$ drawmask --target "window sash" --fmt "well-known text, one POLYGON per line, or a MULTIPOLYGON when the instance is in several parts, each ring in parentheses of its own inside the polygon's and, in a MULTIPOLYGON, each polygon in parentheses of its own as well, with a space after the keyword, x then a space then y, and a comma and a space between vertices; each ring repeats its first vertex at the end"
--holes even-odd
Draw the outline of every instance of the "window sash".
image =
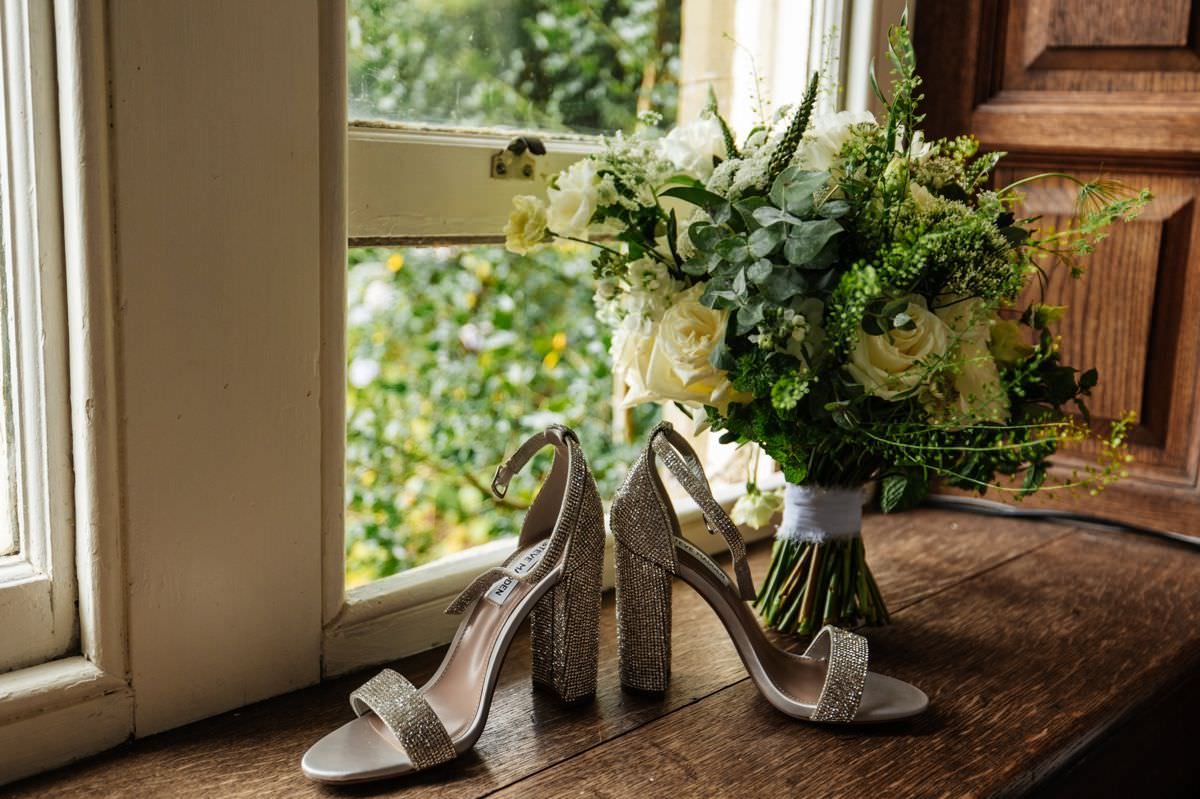
POLYGON ((513 137, 486 131, 437 130, 396 127, 379 128, 354 125, 348 132, 348 235, 351 246, 461 242, 492 242, 502 240, 501 231, 506 221, 512 197, 521 194, 539 194, 545 189, 545 178, 565 168, 579 158, 600 149, 597 137, 544 137, 548 154, 536 157, 538 173, 533 179, 494 179, 489 176, 491 156, 506 147, 513 137))
POLYGON ((6 629, 5 646, 0 649, 0 672, 51 659, 73 648, 77 636, 69 394, 67 387, 65 272, 52 5, 51 0, 5 0, 0 26, 3 45, 1 123, 7 137, 0 169, 4 198, 0 213, 8 246, 4 256, 9 305, 5 320, 8 325, 11 428, 13 502, 19 541, 18 552, 0 559, 0 628, 6 629))

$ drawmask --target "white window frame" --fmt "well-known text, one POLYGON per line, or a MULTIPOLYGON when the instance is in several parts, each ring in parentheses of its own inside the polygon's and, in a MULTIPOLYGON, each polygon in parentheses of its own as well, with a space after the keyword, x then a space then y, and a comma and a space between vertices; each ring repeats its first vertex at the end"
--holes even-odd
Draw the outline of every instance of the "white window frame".
MULTIPOLYGON (((0 782, 112 746, 130 735, 134 708, 126 671, 122 560, 119 539, 119 466, 113 373, 112 286, 103 8, 96 4, 56 0, 4 0, 6 114, 14 114, 13 75, 26 82, 24 129, 15 147, 19 168, 5 171, 6 191, 20 190, 37 200, 6 213, 14 254, 23 281, 39 278, 40 307, 21 310, 41 313, 35 327, 45 338, 39 359, 30 355, 44 396, 22 386, 22 425, 40 425, 39 438, 22 442, 37 449, 23 479, 28 505, 21 551, 40 572, 22 585, 37 584, 53 604, 54 641, 21 657, 29 665, 0 674, 0 782), (8 44, 25 31, 34 42, 35 68, 24 70, 8 44), (40 480, 49 493, 44 498, 31 491, 30 480, 40 480), (37 541, 38 529, 51 531, 42 544, 37 541)), ((35 637, 26 625, 51 620, 8 616, 2 611, 4 657, 12 654, 10 635, 35 637)), ((22 348, 32 348, 27 329, 22 348)))
POLYGON ((6 319, 10 375, 9 392, 13 473, 10 478, 19 551, 0 558, 0 628, 22 644, 0 650, 0 673, 39 663, 63 654, 74 645, 76 628, 69 415, 67 387, 64 267, 52 21, 50 0, 6 3, 0 25, 3 42, 3 102, 0 106, 0 127, 7 139, 0 168, 4 189, 0 202, 0 220, 5 226, 4 272, 9 293, 6 319))

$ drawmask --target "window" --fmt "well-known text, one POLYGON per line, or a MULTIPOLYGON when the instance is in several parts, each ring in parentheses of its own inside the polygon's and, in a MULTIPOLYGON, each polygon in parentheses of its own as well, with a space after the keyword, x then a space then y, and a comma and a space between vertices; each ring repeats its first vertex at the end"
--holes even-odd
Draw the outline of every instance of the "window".
POLYGON ((532 497, 535 480, 522 481, 502 503, 492 501, 487 486, 494 466, 525 437, 555 420, 577 427, 585 439, 602 492, 612 493, 636 449, 632 442, 659 415, 646 407, 628 415, 627 436, 614 437, 607 331, 593 319, 587 248, 549 246, 530 258, 516 257, 493 245, 462 245, 464 238, 497 240, 512 194, 540 190, 540 182, 488 178, 489 157, 516 131, 546 137, 559 165, 597 146, 593 136, 554 136, 632 130, 641 112, 652 109, 673 121, 678 93, 680 2, 471 2, 448 4, 401 0, 352 0, 348 7, 349 103, 352 131, 352 165, 360 153, 410 173, 392 184, 376 175, 349 179, 352 205, 377 189, 394 197, 397 186, 420 185, 414 204, 380 225, 377 211, 397 207, 393 198, 369 202, 375 225, 351 225, 350 239, 409 246, 351 249, 347 279, 347 586, 399 572, 517 532, 520 511, 532 497), (436 178, 421 166, 425 151, 443 159, 436 178), (463 205, 471 195, 487 197, 479 215, 463 205))
POLYGON ((77 639, 73 550, 69 411, 66 372, 66 316, 53 40, 49 2, 7 3, 0 21, 0 52, 2 56, 3 101, 0 105, 0 219, 3 266, 0 288, 3 328, 0 332, 0 401, 5 411, 0 437, 0 512, 0 625, 6 644, 0 652, 0 672, 48 660, 72 649, 77 639))
MULTIPOLYGON (((523 259, 498 247, 512 195, 543 191, 545 179, 600 146, 598 134, 632 130, 646 110, 659 112, 664 127, 699 114, 712 89, 734 122, 754 116, 751 104, 769 96, 776 106, 797 101, 809 70, 825 65, 845 73, 841 52, 856 58, 849 23, 868 31, 875 17, 851 20, 850 4, 830 0, 781 4, 762 0, 618 0, 460 0, 346 0, 347 214, 348 268, 335 287, 348 299, 344 314, 327 320, 327 337, 346 346, 326 353, 325 368, 344 370, 345 409, 345 445, 338 501, 340 530, 326 529, 325 674, 333 674, 442 643, 454 627, 440 609, 472 576, 506 556, 524 498, 517 484, 506 508, 491 500, 486 484, 504 453, 552 420, 580 428, 603 492, 612 495, 645 432, 660 414, 677 415, 675 408, 620 409, 609 372, 607 332, 594 322, 587 251, 552 247, 523 259), (530 179, 490 177, 491 158, 516 136, 533 134, 547 145, 530 179)), ((735 451, 705 434, 696 440, 721 498, 733 501, 755 463, 748 449, 735 451)), ((700 520, 682 499, 684 530, 700 520)), ((829 109, 846 105, 844 95, 822 98, 829 109)), ((771 465, 762 459, 759 480, 771 465)))

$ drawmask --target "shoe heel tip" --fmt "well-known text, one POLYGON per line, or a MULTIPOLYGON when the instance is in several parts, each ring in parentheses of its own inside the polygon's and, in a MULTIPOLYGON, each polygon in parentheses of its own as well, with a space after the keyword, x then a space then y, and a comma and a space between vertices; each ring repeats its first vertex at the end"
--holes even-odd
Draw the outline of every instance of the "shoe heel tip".
POLYGON ((621 680, 621 687, 625 691, 633 694, 651 696, 660 696, 665 693, 668 687, 668 681, 626 680, 621 680))

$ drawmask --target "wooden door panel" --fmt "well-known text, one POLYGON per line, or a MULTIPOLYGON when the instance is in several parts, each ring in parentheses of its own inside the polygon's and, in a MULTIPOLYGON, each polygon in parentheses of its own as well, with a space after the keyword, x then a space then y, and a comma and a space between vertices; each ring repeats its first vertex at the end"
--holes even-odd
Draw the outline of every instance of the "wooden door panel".
POLYGON ((962 73, 932 77, 928 97, 942 96, 950 99, 979 137, 1000 149, 1029 152, 1054 150, 1145 156, 1153 153, 1192 157, 1200 154, 1200 0, 979 0, 967 4, 936 0, 923 0, 915 24, 943 42, 949 30, 968 30, 967 48, 952 48, 974 79, 971 94, 947 85, 962 73), (969 52, 975 43, 982 52, 969 52))
MULTIPOLYGON (((1195 448, 1188 433, 1192 425, 1193 396, 1199 387, 1196 382, 1200 315, 1185 313, 1187 304, 1196 304, 1200 273, 1189 280, 1187 263, 1200 261, 1200 223, 1195 195, 1200 189, 1200 180, 1176 176, 1107 170, 1102 174, 1134 186, 1150 186, 1156 198, 1135 222, 1116 226, 1085 261, 1086 274, 1077 281, 1063 265, 1045 264, 1048 278, 1044 293, 1040 283, 1033 283, 1023 299, 1068 306, 1067 314, 1058 327, 1066 362, 1080 369, 1097 368, 1102 378, 1088 405, 1097 422, 1116 420, 1131 410, 1138 415, 1131 451, 1135 458, 1129 469, 1133 477, 1172 484, 1191 484, 1196 481, 1195 448)), ((1042 216, 1041 224, 1061 229, 1075 212, 1076 189, 1062 179, 1027 184, 1022 214, 1042 216)), ((995 172, 998 186, 1055 167, 1048 163, 1043 166, 1003 166, 995 172)), ((1085 447, 1081 454, 1094 455, 1094 448, 1085 447)), ((1084 179, 1094 175, 1075 170, 1084 179)))
MULTIPOLYGON (((1200 534, 1200 312, 1200 201, 1200 0, 919 0, 914 14, 916 47, 925 80, 927 132, 934 137, 973 132, 987 149, 1010 153, 996 173, 997 186, 1037 172, 1065 171, 1087 178, 1100 174, 1152 190, 1156 198, 1136 222, 1116 226, 1087 261, 1085 279, 1073 282, 1066 269, 1051 270, 1045 301, 1071 308, 1059 328, 1066 361, 1082 369, 1097 367, 1101 381, 1089 406, 1098 420, 1119 418, 1127 409, 1138 413, 1128 479, 1098 497, 1038 497, 1038 504, 1077 504, 1090 511, 1200 534)), ((1076 191, 1062 181, 1026 185, 1023 210, 1059 227, 1072 215, 1076 191)), ((1097 453, 1085 446, 1061 454, 1060 480, 1097 453)))
POLYGON ((1193 3, 1189 0, 1143 0, 1138 4, 1117 0, 1035 0, 1031 5, 1044 17, 1036 20, 1046 32, 1043 38, 1049 46, 1057 48, 1108 48, 1185 47, 1188 42, 1188 33, 1193 3))
POLYGON ((1193 0, 1021 0, 1014 0, 999 11, 1004 17, 1006 35, 1002 79, 994 91, 1090 91, 1108 94, 1149 92, 1186 93, 1200 88, 1200 55, 1195 34, 1196 4, 1193 0))

